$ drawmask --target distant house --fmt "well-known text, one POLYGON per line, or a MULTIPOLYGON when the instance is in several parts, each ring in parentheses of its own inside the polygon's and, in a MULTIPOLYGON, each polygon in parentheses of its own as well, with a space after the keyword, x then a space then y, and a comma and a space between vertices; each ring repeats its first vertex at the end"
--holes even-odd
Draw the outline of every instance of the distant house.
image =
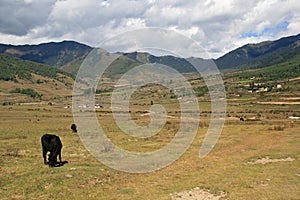
POLYGON ((239 97, 243 96, 242 95, 242 93, 238 92, 234 93, 234 96, 239 97))
POLYGON ((248 89, 249 94, 250 93, 259 92, 259 88, 258 87, 254 87, 250 89, 248 89))
POLYGON ((81 104, 77 107, 80 108, 86 108, 89 107, 85 104, 81 104))
POLYGON ((95 104, 95 108, 103 108, 103 106, 99 104, 95 104))
POLYGON ((296 116, 290 116, 289 119, 300 119, 300 117, 296 116))
POLYGON ((259 87, 259 92, 268 92, 269 90, 269 88, 267 87, 261 87, 260 89, 259 87))

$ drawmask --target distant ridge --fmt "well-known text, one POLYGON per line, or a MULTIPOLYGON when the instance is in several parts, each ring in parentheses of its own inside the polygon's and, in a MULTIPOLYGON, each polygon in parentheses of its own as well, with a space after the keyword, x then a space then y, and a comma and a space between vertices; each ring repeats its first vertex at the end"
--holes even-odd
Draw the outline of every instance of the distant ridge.
POLYGON ((300 54, 300 34, 294 36, 284 37, 278 40, 272 41, 266 41, 256 44, 248 44, 234 50, 226 54, 215 60, 216 63, 219 69, 228 69, 233 68, 238 69, 261 68, 266 67, 284 62, 300 54))
POLYGON ((177 70, 178 71, 183 73, 188 72, 194 72, 195 70, 192 65, 192 64, 187 61, 187 59, 177 57, 169 55, 161 56, 155 56, 148 53, 142 52, 133 52, 131 53, 123 53, 123 55, 134 60, 138 61, 142 63, 157 63, 172 67, 172 68, 177 70))
POLYGON ((19 58, 49 65, 57 67, 60 67, 66 64, 75 60, 84 58, 92 49, 92 47, 73 41, 64 41, 60 42, 54 42, 44 43, 36 45, 14 45, 0 44, 0 53, 11 55, 19 58))

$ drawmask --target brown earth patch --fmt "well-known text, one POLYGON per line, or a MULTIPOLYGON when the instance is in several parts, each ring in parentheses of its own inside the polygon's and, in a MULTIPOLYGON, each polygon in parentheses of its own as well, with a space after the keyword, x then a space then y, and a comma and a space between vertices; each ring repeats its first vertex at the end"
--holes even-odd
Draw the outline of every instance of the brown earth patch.
POLYGON ((173 194, 171 194, 171 199, 174 200, 218 200, 225 197, 227 193, 221 192, 218 194, 213 194, 208 191, 201 189, 198 187, 197 187, 191 190, 181 192, 173 194))
POLYGON ((295 160, 295 159, 290 157, 283 159, 271 159, 268 157, 264 158, 262 158, 257 160, 253 162, 246 162, 249 164, 265 164, 269 163, 282 162, 290 162, 295 160))

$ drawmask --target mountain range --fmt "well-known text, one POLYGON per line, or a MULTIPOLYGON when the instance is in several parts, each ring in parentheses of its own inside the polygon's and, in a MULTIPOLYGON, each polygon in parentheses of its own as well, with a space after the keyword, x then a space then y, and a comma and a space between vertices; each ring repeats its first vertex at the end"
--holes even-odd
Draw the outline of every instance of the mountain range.
MULTIPOLYGON (((266 41, 255 44, 247 44, 232 51, 218 58, 213 60, 220 70, 231 69, 238 70, 245 69, 262 68, 281 63, 300 55, 300 34, 292 36, 286 37, 273 41, 266 41)), ((93 47, 73 41, 63 41, 61 42, 53 42, 36 45, 22 45, 0 44, 0 54, 4 54, 22 59, 44 64, 59 68, 71 74, 76 75, 78 68, 84 59, 93 48, 93 47)), ((195 71, 194 69, 188 61, 189 59, 180 58, 168 55, 162 56, 156 56, 143 52, 132 52, 130 53, 122 53, 122 58, 112 64, 116 67, 110 72, 114 74, 118 74, 120 69, 123 72, 140 63, 158 63, 170 66, 182 73, 195 71), (124 65, 128 68, 124 69, 124 65)), ((208 61, 207 60, 200 58, 195 58, 204 63, 208 61)))

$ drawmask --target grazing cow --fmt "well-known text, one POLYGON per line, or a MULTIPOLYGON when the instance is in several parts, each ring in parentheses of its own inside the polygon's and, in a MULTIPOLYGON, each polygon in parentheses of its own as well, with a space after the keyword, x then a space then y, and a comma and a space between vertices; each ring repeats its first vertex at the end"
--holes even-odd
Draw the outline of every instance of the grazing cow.
POLYGON ((72 124, 71 126, 71 130, 75 133, 77 133, 77 128, 76 124, 72 124))
POLYGON ((60 166, 63 164, 61 158, 61 154, 62 144, 60 139, 58 136, 49 134, 44 134, 41 138, 42 147, 44 162, 44 164, 49 164, 49 167, 53 167, 57 166, 57 163, 60 166), (49 162, 46 161, 46 155, 49 150, 50 153, 48 158, 49 160, 49 162), (57 162, 57 156, 59 156, 59 159, 60 163, 58 163, 57 162))
POLYGON ((244 121, 246 120, 242 117, 240 117, 240 121, 244 121))

